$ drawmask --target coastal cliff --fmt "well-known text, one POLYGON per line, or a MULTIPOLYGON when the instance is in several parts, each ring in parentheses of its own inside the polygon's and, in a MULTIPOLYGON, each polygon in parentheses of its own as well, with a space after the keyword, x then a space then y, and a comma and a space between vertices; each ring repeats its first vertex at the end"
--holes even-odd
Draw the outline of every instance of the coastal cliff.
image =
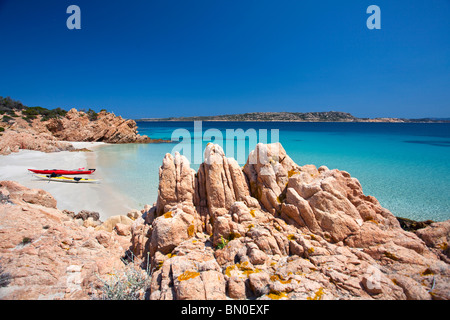
POLYGON ((91 110, 86 112, 73 109, 67 112, 63 110, 56 112, 39 107, 29 108, 16 103, 14 107, 8 108, 5 115, 1 119, 0 125, 2 129, 0 143, 0 155, 5 155, 23 149, 50 152, 76 150, 70 142, 80 141, 87 142, 126 143, 144 143, 157 142, 146 136, 138 135, 136 121, 128 120, 105 111, 97 113, 91 110))
POLYGON ((72 108, 63 118, 51 119, 43 125, 57 139, 65 141, 92 141, 112 143, 149 143, 151 139, 146 136, 142 136, 137 133, 137 126, 135 120, 124 119, 120 116, 116 116, 112 113, 104 111, 99 112, 94 120, 90 119, 86 113, 72 108))
POLYGON ((221 146, 209 143, 205 150, 205 161, 196 173, 185 157, 177 153, 165 155, 159 173, 158 202, 126 216, 114 217, 100 224, 88 219, 77 224, 73 218, 64 218, 50 195, 42 191, 27 189, 10 182, 1 182, 2 200, 0 213, 1 265, 11 276, 10 284, 0 290, 4 298, 35 299, 41 290, 62 299, 89 299, 101 290, 94 274, 107 279, 115 268, 125 268, 124 260, 119 259, 126 251, 148 272, 149 282, 146 298, 154 300, 187 299, 408 299, 416 300, 450 299, 450 252, 448 248, 450 221, 429 223, 414 232, 404 231, 396 217, 371 196, 364 195, 359 181, 344 171, 309 165, 298 166, 286 153, 280 144, 259 144, 250 154, 245 166, 241 169, 236 160, 226 157, 221 146), (39 273, 33 283, 33 295, 19 290, 34 273, 39 273), (76 286, 64 284, 75 267, 79 279, 76 286), (33 240, 24 245, 22 239, 32 227, 33 240), (49 267, 50 258, 58 263, 58 272, 49 267), (32 259, 35 271, 26 268, 28 259, 32 259))

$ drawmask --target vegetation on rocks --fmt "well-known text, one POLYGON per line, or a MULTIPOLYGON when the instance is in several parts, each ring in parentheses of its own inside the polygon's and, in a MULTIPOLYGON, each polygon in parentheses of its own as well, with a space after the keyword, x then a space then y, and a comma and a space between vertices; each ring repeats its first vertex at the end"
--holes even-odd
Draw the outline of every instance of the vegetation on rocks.
POLYGON ((354 116, 349 113, 336 111, 331 111, 327 112, 256 112, 240 114, 217 115, 213 116, 197 116, 185 117, 153 118, 148 118, 140 119, 140 121, 271 121, 294 122, 448 122, 448 120, 440 119, 432 119, 428 118, 420 119, 390 118, 359 118, 354 116))
POLYGON ((153 140, 146 136, 138 135, 136 121, 128 120, 103 110, 99 114, 91 109, 87 111, 79 111, 72 109, 68 111, 58 108, 51 110, 41 107, 27 107, 18 101, 0 97, 0 111, 3 131, 0 143, 0 154, 6 155, 12 152, 17 152, 21 149, 34 150, 46 152, 69 151, 74 149, 70 141, 86 141, 93 142, 98 141, 110 143, 158 143, 167 141, 153 140))
POLYGON ((97 278, 100 282, 98 293, 91 298, 94 300, 144 300, 145 296, 150 284, 150 277, 147 271, 142 270, 139 266, 135 264, 134 260, 130 263, 126 263, 127 265, 123 270, 114 270, 103 277, 98 275, 97 278))
POLYGON ((4 114, 2 121, 7 122, 14 119, 10 117, 20 117, 17 113, 21 114, 23 119, 29 122, 36 119, 40 116, 42 122, 53 118, 59 118, 64 116, 68 112, 58 107, 52 110, 38 106, 32 107, 28 107, 24 105, 19 101, 14 100, 9 97, 4 98, 0 96, 0 114, 4 114))

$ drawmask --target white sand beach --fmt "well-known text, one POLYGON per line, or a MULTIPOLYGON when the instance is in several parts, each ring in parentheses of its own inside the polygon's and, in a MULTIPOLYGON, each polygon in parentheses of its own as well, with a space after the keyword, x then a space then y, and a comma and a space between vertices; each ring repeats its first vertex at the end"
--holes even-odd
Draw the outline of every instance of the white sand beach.
POLYGON ((38 151, 24 150, 5 156, 0 156, 0 180, 10 180, 18 182, 27 187, 41 189, 50 192, 57 201, 57 205, 58 209, 62 210, 66 209, 77 213, 82 210, 96 211, 100 213, 100 219, 103 221, 111 216, 118 215, 124 215, 132 209, 140 209, 130 207, 129 202, 126 197, 114 188, 114 186, 106 184, 102 181, 101 172, 96 166, 96 155, 95 150, 106 144, 99 142, 73 142, 74 147, 79 149, 86 148, 94 152, 71 152, 67 151, 51 153, 46 153, 38 151), (69 183, 41 180, 35 177, 28 169, 54 169, 56 168, 60 169, 97 168, 96 172, 87 176, 82 176, 99 180, 99 183, 69 183))

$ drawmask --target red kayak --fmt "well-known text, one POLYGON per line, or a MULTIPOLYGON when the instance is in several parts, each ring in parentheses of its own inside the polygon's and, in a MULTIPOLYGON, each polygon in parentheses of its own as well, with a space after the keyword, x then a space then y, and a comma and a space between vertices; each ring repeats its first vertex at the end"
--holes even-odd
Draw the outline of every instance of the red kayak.
POLYGON ((72 175, 87 174, 91 174, 97 169, 92 169, 84 170, 84 167, 82 171, 82 169, 72 170, 52 169, 39 170, 33 169, 27 169, 30 171, 37 174, 46 174, 65 175, 72 175))

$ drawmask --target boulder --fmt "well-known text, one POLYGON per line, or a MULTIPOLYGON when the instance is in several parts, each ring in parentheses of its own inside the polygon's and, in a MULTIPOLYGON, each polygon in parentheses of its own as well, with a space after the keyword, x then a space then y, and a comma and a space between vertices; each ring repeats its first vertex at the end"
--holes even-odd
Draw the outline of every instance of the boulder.
POLYGON ((98 230, 106 230, 104 231, 112 232, 117 224, 127 225, 130 226, 133 224, 133 220, 132 220, 128 217, 124 215, 116 215, 118 216, 114 216, 110 217, 99 226, 95 229, 98 230))
POLYGON ((214 259, 213 251, 210 247, 206 246, 206 238, 194 239, 190 239, 182 242, 175 248, 169 256, 163 256, 157 266, 153 273, 150 294, 150 299, 155 300, 177 299, 182 300, 212 300, 210 299, 222 300, 226 298, 225 291, 225 280, 220 267, 214 259))
POLYGON ((181 155, 177 151, 173 157, 171 154, 166 154, 163 160, 163 163, 159 170, 159 182, 158 195, 156 207, 156 215, 159 216, 169 211, 171 207, 179 203, 184 203, 193 206, 194 196, 195 172, 194 170, 190 168, 190 164, 186 157, 181 155))
POLYGON ((449 246, 450 238, 450 220, 432 223, 430 225, 422 229, 420 229, 415 232, 419 238, 420 238, 425 242, 428 247, 432 248, 442 256, 448 258, 447 262, 450 262, 450 250, 449 246))
POLYGON ((7 190, 7 196, 8 200, 13 200, 20 203, 26 203, 39 205, 50 208, 56 208, 57 202, 51 194, 43 190, 39 189, 29 189, 23 186, 16 182, 12 181, 0 181, 0 186, 3 190, 7 190))
POLYGON ((175 207, 161 216, 160 216, 153 221, 150 239, 150 254, 154 255, 157 250, 163 254, 168 254, 182 242, 194 236, 194 235, 197 230, 199 222, 195 215, 189 212, 185 212, 181 207, 175 207))

